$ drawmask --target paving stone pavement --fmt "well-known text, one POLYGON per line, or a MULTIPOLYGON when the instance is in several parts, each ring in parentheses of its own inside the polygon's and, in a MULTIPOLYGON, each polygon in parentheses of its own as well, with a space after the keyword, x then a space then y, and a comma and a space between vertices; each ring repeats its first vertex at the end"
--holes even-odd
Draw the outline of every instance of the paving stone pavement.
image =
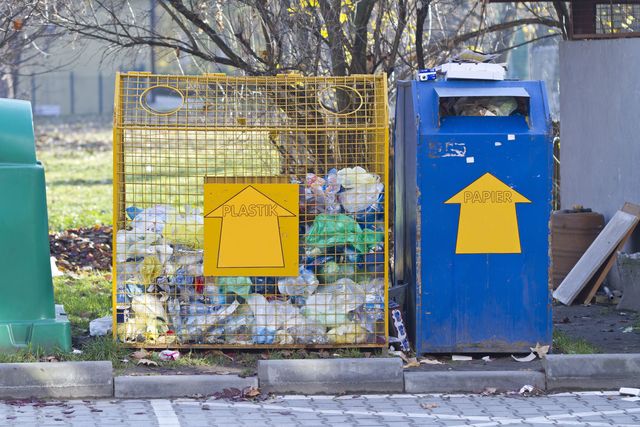
POLYGON ((146 426, 172 427, 183 426, 310 426, 471 426, 482 427, 516 425, 525 426, 640 426, 640 401, 624 398, 616 393, 587 392, 583 393, 567 393, 533 397, 514 395, 481 396, 476 395, 378 395, 344 396, 277 396, 262 402, 243 401, 239 402, 209 399, 94 400, 46 401, 0 401, 0 426, 113 426, 117 425, 141 427, 146 426))

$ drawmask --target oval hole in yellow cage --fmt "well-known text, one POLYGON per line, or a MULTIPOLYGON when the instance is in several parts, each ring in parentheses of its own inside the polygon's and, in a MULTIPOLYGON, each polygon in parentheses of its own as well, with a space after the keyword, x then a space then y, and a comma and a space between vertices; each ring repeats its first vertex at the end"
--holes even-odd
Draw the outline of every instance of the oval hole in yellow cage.
POLYGON ((361 109, 363 105, 363 98, 361 93, 352 87, 344 85, 330 85, 318 91, 318 102, 321 108, 327 113, 339 116, 347 116, 355 113, 361 109))
POLYGON ((145 110, 151 114, 158 115, 169 115, 175 113, 183 107, 184 103, 184 96, 181 91, 173 87, 164 85, 158 85, 147 88, 140 96, 140 104, 145 110))

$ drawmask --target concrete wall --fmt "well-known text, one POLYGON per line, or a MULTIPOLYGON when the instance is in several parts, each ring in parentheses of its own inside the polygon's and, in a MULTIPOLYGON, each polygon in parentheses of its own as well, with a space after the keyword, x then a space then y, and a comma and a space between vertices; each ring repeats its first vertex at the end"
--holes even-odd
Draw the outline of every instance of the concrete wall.
MULTIPOLYGON (((577 203, 604 214, 607 220, 627 201, 640 204, 640 38, 590 41, 566 41, 561 43, 560 49, 561 183, 561 208, 570 208, 577 203)), ((640 230, 636 230, 630 250, 640 250, 640 230)))

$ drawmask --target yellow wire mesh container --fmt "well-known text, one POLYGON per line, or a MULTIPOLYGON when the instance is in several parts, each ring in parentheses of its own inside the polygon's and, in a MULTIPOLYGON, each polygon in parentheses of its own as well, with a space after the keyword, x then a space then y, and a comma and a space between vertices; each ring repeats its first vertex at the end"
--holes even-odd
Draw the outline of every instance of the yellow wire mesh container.
POLYGON ((134 72, 117 75, 114 120, 114 227, 113 286, 114 338, 129 345, 145 347, 377 347, 387 343, 388 229, 388 121, 386 75, 358 75, 346 77, 303 77, 295 74, 270 77, 233 77, 216 74, 197 76, 171 76, 134 72))

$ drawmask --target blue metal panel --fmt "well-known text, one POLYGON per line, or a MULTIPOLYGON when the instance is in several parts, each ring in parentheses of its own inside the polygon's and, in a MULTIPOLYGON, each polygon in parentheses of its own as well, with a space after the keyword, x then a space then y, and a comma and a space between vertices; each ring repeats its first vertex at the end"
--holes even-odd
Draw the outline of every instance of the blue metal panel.
MULTIPOLYGON (((411 82, 413 101, 405 104, 415 108, 403 114, 419 118, 417 126, 404 128, 404 133, 417 132, 416 151, 418 232, 414 234, 420 255, 414 261, 416 311, 416 347, 418 352, 507 352, 528 351, 528 346, 551 342, 551 298, 549 288, 549 220, 551 208, 552 154, 549 112, 543 82, 515 82, 446 81, 442 82, 411 82), (515 191, 531 203, 514 203, 520 251, 509 253, 466 253, 457 249, 456 244, 463 221, 461 217, 463 205, 444 203, 487 173, 506 184, 509 196, 515 191), (457 96, 505 96, 507 92, 523 98, 526 92, 529 98, 529 116, 489 117, 438 117, 438 95, 457 96)), ((403 168, 413 161, 405 155, 403 168)), ((411 182, 407 182, 406 194, 411 194, 411 182)))

